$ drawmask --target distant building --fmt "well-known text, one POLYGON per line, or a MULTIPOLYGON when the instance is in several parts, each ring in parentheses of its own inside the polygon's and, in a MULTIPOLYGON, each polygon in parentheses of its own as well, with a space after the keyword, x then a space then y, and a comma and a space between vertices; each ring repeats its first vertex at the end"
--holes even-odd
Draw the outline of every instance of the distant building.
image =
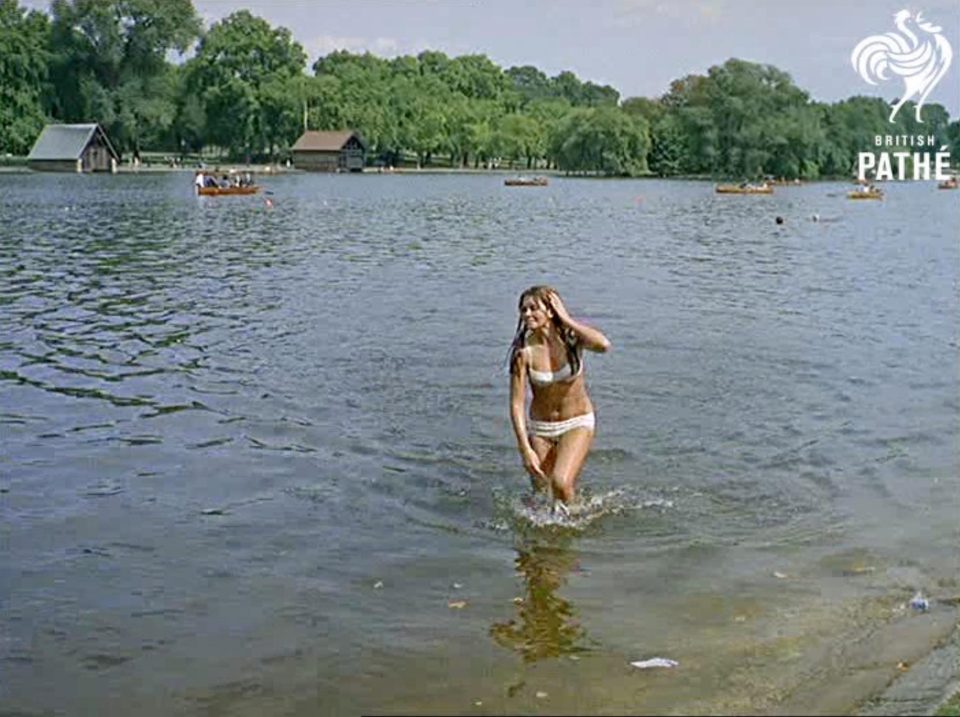
POLYGON ((27 159, 28 167, 40 171, 79 172, 95 172, 100 171, 115 172, 119 158, 102 128, 95 124, 50 124, 45 127, 36 141, 27 159))
POLYGON ((366 145, 358 133, 350 130, 343 131, 305 131, 292 148, 294 166, 300 169, 306 170, 336 172, 341 171, 363 171, 366 145))

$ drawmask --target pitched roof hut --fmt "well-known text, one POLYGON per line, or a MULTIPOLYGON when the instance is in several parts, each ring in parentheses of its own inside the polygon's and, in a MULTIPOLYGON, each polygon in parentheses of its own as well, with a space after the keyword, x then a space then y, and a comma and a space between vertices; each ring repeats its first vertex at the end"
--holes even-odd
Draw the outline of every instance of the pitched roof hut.
POLYGON ((363 171, 366 144, 357 132, 352 130, 343 131, 305 131, 292 147, 294 165, 299 169, 336 172, 341 171, 363 171))
POLYGON ((97 123, 91 124, 50 124, 45 127, 36 141, 27 159, 28 166, 32 169, 42 171, 81 172, 109 171, 115 173, 119 157, 102 128, 97 123))

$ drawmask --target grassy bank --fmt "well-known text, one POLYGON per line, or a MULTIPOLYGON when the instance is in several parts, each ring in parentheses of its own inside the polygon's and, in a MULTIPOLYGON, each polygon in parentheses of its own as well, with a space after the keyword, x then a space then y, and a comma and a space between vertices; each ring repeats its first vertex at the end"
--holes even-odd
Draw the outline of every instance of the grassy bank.
POLYGON ((17 168, 26 167, 27 159, 25 156, 20 156, 4 155, 0 157, 0 167, 8 167, 17 168))

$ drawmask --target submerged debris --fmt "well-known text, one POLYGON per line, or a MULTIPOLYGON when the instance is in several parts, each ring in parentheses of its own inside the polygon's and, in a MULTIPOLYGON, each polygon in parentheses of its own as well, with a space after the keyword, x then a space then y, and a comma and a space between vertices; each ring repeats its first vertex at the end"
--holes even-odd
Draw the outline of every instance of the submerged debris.
POLYGON ((876 567, 869 565, 857 565, 842 571, 843 576, 851 577, 869 574, 876 572, 876 567))

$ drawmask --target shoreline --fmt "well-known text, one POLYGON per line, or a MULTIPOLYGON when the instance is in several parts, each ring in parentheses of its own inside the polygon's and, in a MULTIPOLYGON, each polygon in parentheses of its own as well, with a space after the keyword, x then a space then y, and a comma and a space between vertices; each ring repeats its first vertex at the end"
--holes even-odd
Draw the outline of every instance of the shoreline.
MULTIPOLYGON (((718 183, 743 181, 742 177, 698 175, 679 175, 663 177, 651 173, 634 176, 608 175, 596 173, 570 173, 556 169, 493 168, 489 169, 468 167, 432 166, 428 167, 399 167, 388 170, 375 167, 364 167, 361 172, 343 172, 342 174, 391 175, 461 174, 466 175, 519 176, 544 176, 552 178, 614 180, 638 180, 693 181, 718 183)), ((207 164, 204 171, 239 172, 249 172, 259 175, 303 174, 341 174, 340 172, 314 172, 280 164, 223 162, 219 164, 207 164)), ((117 166, 117 174, 194 173, 199 168, 191 165, 171 166, 164 164, 133 166, 125 163, 117 166)), ((7 158, 6 163, 0 162, 0 173, 72 174, 75 172, 37 172, 26 165, 26 157, 7 158)), ((773 188, 789 188, 821 183, 850 181, 850 177, 825 176, 814 179, 806 179, 799 182, 772 180, 773 188)))
MULTIPOLYGON (((854 713, 859 717, 885 717, 891 715, 914 714, 934 715, 945 714, 955 714, 960 706, 960 624, 955 623, 952 632, 944 639, 938 642, 932 650, 919 659, 901 674, 896 676, 882 691, 861 703, 854 713), (948 712, 945 708, 949 705, 954 707, 955 712, 948 712)), ((954 609, 954 622, 958 616, 954 609)))

